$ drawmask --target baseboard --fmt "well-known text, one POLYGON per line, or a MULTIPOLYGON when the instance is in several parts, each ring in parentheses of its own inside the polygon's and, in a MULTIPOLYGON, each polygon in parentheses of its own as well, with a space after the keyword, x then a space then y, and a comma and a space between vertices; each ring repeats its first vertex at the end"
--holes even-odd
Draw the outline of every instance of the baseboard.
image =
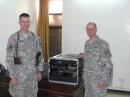
POLYGON ((108 87, 108 92, 112 92, 125 93, 130 94, 130 90, 118 88, 110 87, 108 87))

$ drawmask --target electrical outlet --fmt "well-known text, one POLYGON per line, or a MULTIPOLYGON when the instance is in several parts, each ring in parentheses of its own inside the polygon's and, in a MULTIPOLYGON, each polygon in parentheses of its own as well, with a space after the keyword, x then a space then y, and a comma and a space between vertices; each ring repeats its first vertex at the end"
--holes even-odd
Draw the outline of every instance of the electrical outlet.
POLYGON ((125 78, 120 78, 118 79, 120 86, 120 88, 124 88, 125 80, 125 78))

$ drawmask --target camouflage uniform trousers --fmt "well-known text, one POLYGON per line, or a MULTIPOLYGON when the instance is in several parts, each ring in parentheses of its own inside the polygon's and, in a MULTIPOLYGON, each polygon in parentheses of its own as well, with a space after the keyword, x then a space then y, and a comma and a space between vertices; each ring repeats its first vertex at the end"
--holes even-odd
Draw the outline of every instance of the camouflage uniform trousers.
POLYGON ((107 97, 107 86, 106 84, 103 88, 99 88, 98 89, 97 84, 99 80, 98 81, 96 77, 98 77, 94 75, 90 75, 86 74, 89 72, 84 72, 84 79, 85 93, 85 97, 107 97))
POLYGON ((34 75, 26 76, 24 74, 24 77, 22 76, 17 77, 18 83, 18 85, 16 86, 9 85, 9 91, 12 97, 37 97, 38 87, 37 76, 35 73, 34 75))

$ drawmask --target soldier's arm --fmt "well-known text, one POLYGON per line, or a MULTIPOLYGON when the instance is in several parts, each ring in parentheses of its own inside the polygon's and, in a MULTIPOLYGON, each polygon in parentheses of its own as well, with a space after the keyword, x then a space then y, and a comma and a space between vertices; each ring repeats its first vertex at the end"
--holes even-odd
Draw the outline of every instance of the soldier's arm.
POLYGON ((42 72, 43 70, 43 66, 44 62, 43 53, 41 41, 39 38, 37 41, 37 52, 41 52, 41 59, 37 68, 38 72, 42 72))
POLYGON ((104 48, 104 50, 102 56, 102 61, 107 69, 111 69, 113 66, 111 59, 112 56, 109 45, 107 44, 104 48))
POLYGON ((106 80, 108 85, 109 85, 112 80, 112 73, 111 75, 112 71, 111 73, 113 66, 113 64, 111 60, 112 55, 110 51, 109 45, 107 43, 104 48, 104 50, 102 56, 102 63, 103 63, 105 68, 103 69, 107 70, 105 72, 102 76, 102 78, 106 80))
POLYGON ((15 75, 14 61, 15 47, 16 43, 16 39, 11 37, 10 37, 7 44, 6 53, 6 62, 7 68, 9 72, 9 74, 11 78, 16 76, 15 75))

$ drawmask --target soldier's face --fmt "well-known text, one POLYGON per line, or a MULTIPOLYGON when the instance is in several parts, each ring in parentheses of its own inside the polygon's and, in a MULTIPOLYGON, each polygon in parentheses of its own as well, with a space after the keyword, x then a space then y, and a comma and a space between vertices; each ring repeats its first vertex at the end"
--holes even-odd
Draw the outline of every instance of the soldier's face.
POLYGON ((88 34, 89 38, 92 38, 96 36, 96 31, 97 31, 95 27, 93 26, 95 25, 90 24, 86 26, 87 36, 88 34))
POLYGON ((21 30, 27 31, 28 29, 29 31, 30 23, 30 18, 28 17, 21 17, 19 21, 19 23, 21 30))

